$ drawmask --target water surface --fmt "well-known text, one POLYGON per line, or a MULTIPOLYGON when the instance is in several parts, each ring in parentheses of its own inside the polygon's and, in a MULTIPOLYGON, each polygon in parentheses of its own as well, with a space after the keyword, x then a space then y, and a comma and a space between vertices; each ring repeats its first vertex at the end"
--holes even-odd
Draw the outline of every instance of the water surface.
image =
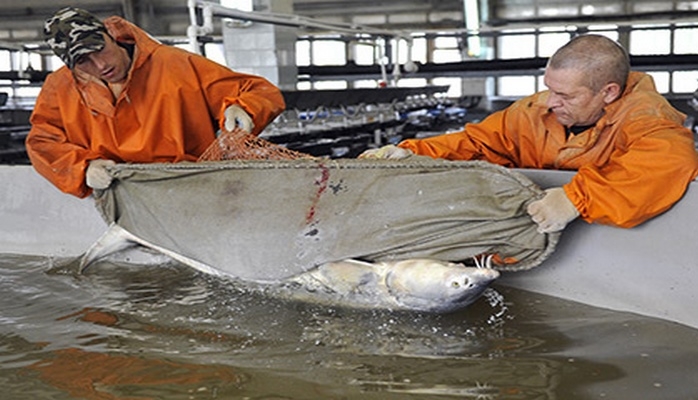
POLYGON ((29 399, 513 399, 627 399, 698 400, 695 364, 698 360, 698 330, 673 323, 585 306, 580 304, 496 285, 480 300, 465 310, 443 316, 382 310, 356 310, 293 302, 273 298, 232 281, 211 277, 175 263, 152 266, 117 265, 103 262, 90 268, 85 275, 74 275, 64 259, 0 254, 0 399, 29 399))

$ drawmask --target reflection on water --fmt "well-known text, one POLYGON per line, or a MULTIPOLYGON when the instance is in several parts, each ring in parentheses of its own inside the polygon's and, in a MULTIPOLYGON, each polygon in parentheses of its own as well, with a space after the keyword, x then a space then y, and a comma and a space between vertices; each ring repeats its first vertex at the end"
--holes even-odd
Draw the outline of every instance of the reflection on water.
POLYGON ((445 399, 644 399, 685 400, 698 399, 698 390, 691 379, 698 356, 698 331, 672 323, 598 309, 500 286, 467 309, 449 315, 437 315, 330 308, 275 299, 231 281, 210 277, 176 264, 156 266, 120 266, 104 263, 91 268, 86 275, 76 276, 60 261, 39 257, 1 255, 0 262, 0 383, 2 399, 445 399))

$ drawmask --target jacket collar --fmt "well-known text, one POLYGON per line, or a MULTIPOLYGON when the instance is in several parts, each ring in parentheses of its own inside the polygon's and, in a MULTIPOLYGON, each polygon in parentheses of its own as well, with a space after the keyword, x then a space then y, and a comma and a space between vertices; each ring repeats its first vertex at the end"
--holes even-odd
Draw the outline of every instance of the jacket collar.
POLYGON ((162 43, 160 42, 138 27, 122 18, 117 16, 113 16, 104 20, 105 27, 111 36, 118 42, 136 45, 135 46, 131 68, 131 71, 140 67, 162 43))
POLYGON ((625 90, 619 98, 604 108, 605 113, 597 123, 596 126, 600 127, 612 124, 618 121, 621 116, 617 111, 622 108, 628 98, 634 94, 650 91, 656 92, 656 88, 653 80, 651 76, 643 72, 635 71, 631 71, 627 80, 625 90))

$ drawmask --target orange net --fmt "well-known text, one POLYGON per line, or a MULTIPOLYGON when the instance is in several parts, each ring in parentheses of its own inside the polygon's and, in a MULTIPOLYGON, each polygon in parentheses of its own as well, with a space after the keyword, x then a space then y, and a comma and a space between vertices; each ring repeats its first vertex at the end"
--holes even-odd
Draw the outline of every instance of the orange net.
POLYGON ((289 160, 303 158, 313 158, 310 155, 292 150, 286 148, 255 136, 238 127, 232 131, 223 131, 219 137, 211 144, 199 158, 198 161, 250 160, 289 160))

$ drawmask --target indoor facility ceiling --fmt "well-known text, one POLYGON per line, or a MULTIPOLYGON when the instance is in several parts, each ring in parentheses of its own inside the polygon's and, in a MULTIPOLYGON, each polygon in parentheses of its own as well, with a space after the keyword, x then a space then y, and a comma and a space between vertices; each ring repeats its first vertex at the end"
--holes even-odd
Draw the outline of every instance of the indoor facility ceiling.
MULTIPOLYGON (((113 15, 121 15, 134 22, 156 36, 185 36, 190 19, 186 0, 30 0, 14 1, 2 0, 0 4, 0 41, 7 43, 22 43, 40 40, 40 30, 45 19, 58 9, 65 6, 74 6, 84 8, 102 17, 113 15)), ((293 14, 334 22, 341 22, 380 25, 384 28, 406 27, 415 28, 454 28, 461 27, 463 23, 463 0, 394 0, 390 1, 338 0, 293 0, 293 14)))
MULTIPOLYGON (((75 6, 87 9, 102 17, 113 15, 121 15, 134 22, 155 36, 162 38, 171 37, 185 37, 190 20, 187 0, 25 0, 19 1, 1 0, 0 5, 0 47, 41 42, 41 30, 45 19, 58 9, 65 6, 75 6)), ((579 1, 557 0, 477 0, 484 19, 483 24, 491 26, 524 23, 579 21, 597 20, 606 23, 616 20, 629 20, 650 21, 658 18, 664 20, 698 19, 698 0, 583 0, 579 1)), ((292 14, 334 23, 347 23, 396 30, 419 31, 465 29, 464 4, 467 0, 292 0, 292 14)), ((278 0, 256 0, 274 2, 278 0)))

